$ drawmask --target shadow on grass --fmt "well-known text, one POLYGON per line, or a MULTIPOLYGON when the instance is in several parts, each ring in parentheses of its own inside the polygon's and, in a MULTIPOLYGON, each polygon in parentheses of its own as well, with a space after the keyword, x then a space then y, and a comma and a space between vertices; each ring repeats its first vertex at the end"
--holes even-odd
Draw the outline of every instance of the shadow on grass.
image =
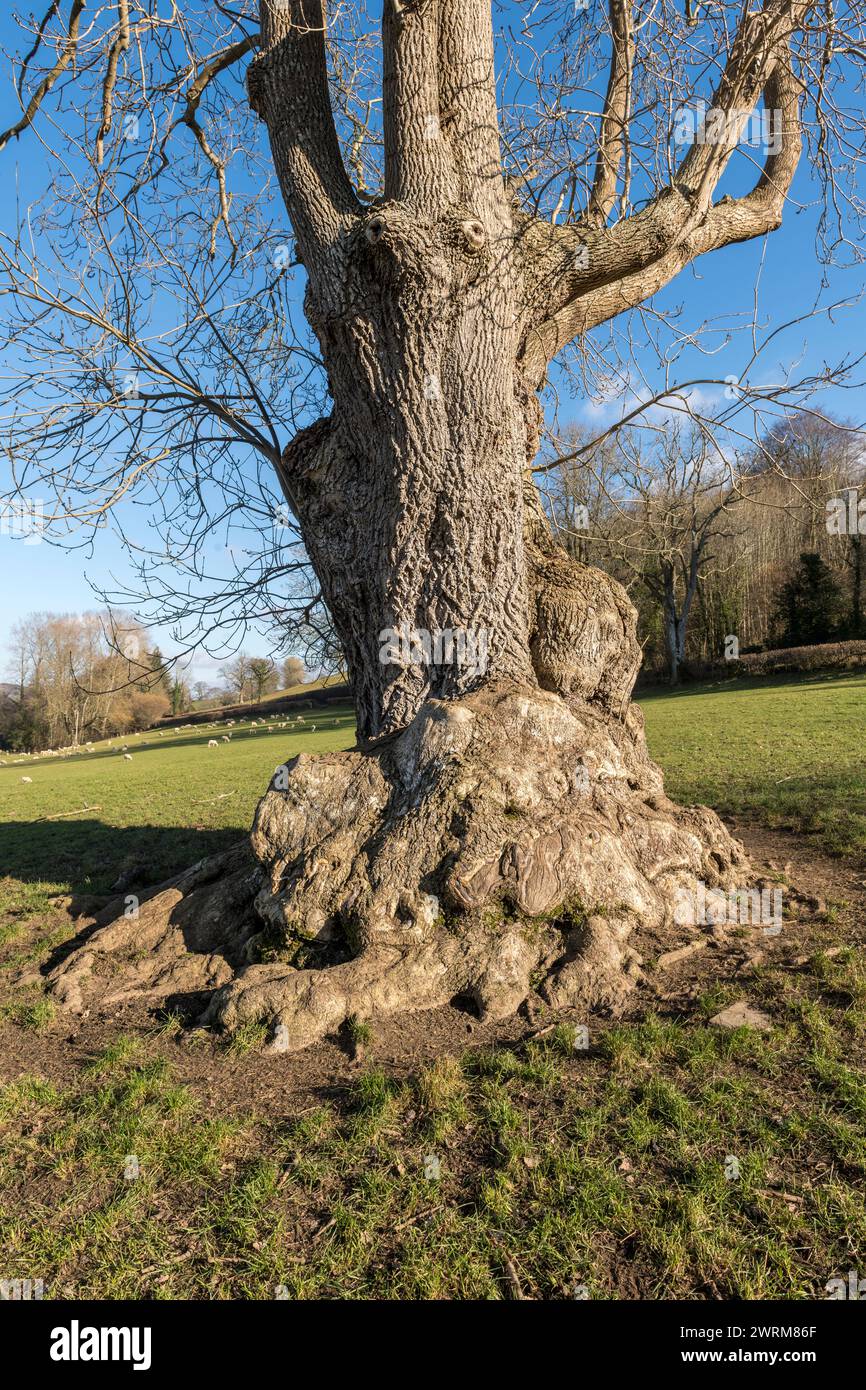
POLYGON ((92 819, 61 822, 14 822, 0 824, 0 873, 25 882, 67 885, 67 890, 73 898, 72 915, 91 910, 90 897, 108 895, 119 881, 121 888, 156 885, 205 857, 226 849, 244 836, 236 828, 199 830, 191 827, 140 826, 120 828, 92 819))

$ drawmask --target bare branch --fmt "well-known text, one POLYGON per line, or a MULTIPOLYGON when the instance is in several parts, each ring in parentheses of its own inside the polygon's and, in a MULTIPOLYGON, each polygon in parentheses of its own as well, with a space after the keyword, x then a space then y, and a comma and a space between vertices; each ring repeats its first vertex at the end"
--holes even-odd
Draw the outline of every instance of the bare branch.
POLYGON ((542 251, 535 320, 529 327, 521 361, 528 380, 536 385, 542 381, 548 362, 573 339, 610 318, 652 297, 695 257, 725 245, 759 236, 778 226, 801 151, 798 110, 799 85, 791 67, 789 37, 809 6, 785 0, 768 0, 761 12, 747 15, 735 39, 706 123, 717 115, 722 138, 694 142, 671 183, 645 209, 609 228, 583 230, 573 227, 548 227, 541 233, 535 218, 525 230, 530 257, 537 254, 540 237, 547 237, 547 255, 542 251), (742 125, 762 92, 776 135, 759 180, 750 194, 713 205, 712 196, 738 141, 742 125))
POLYGON ((610 0, 609 12, 612 41, 612 49, 609 80, 604 104, 592 192, 583 222, 588 226, 603 226, 615 204, 619 172, 625 150, 630 112, 634 37, 631 0, 610 0))
POLYGON ((325 43, 325 17, 323 0, 261 0, 262 50, 249 69, 247 78, 250 104, 268 126, 275 167, 305 263, 317 260, 333 243, 346 221, 361 210, 344 166, 338 143, 328 89, 325 43))
POLYGON ((113 97, 120 58, 129 49, 130 33, 128 0, 118 0, 118 30, 110 49, 103 86, 102 107, 102 117, 96 143, 96 157, 98 165, 104 161, 104 142, 112 127, 113 97))
MULTIPOLYGON (((20 120, 0 136, 0 153, 11 139, 16 138, 31 125, 45 97, 51 90, 58 79, 70 64, 75 56, 79 38, 81 14, 85 7, 85 0, 73 0, 69 21, 66 40, 54 65, 42 80, 28 103, 20 120)), ((57 7, 53 6, 40 27, 39 37, 41 38, 47 20, 57 7)), ((28 59, 36 49, 36 44, 28 59)))

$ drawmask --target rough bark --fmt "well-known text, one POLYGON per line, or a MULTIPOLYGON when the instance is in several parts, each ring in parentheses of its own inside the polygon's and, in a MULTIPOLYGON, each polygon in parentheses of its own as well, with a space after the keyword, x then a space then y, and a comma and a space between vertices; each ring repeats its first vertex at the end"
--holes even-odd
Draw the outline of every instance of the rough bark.
POLYGON ((277 172, 308 274, 306 310, 321 346, 334 406, 285 450, 279 472, 345 652, 358 713, 359 748, 350 753, 298 758, 279 771, 257 811, 249 848, 189 872, 146 903, 143 922, 107 923, 54 974, 56 998, 73 1009, 110 1003, 124 993, 211 992, 204 1018, 230 1028, 249 1018, 267 1022, 275 1048, 296 1049, 334 1029, 348 1016, 429 1007, 468 993, 487 1017, 510 1014, 536 990, 550 1005, 617 1008, 641 967, 630 938, 670 917, 680 891, 738 884, 748 872, 740 850, 711 811, 671 805, 646 751, 640 714, 629 702, 640 660, 632 605, 612 578, 572 561, 554 544, 528 469, 538 447, 540 412, 535 392, 553 355, 573 337, 659 289, 694 255, 777 226, 799 152, 796 93, 786 39, 803 6, 775 0, 745 17, 716 93, 716 104, 752 106, 762 91, 784 126, 784 139, 749 196, 714 204, 711 197, 731 150, 695 145, 668 190, 639 213, 608 228, 626 136, 632 36, 628 9, 616 0, 611 7, 614 53, 591 204, 578 226, 552 228, 524 215, 507 193, 500 169, 489 0, 386 0, 383 28, 385 195, 372 209, 360 208, 342 165, 328 97, 322 0, 262 0, 262 47, 249 75, 250 101, 267 125, 277 172), (387 638, 401 632, 433 641, 428 660, 404 660, 387 638), (475 644, 468 660, 455 659, 455 634, 475 644), (129 957, 121 987, 112 961, 129 957))
POLYGON ((618 1010, 641 972, 640 938, 672 921, 684 894, 696 894, 698 884, 734 888, 747 868, 742 853, 713 813, 703 808, 679 809, 665 797, 660 773, 647 757, 639 711, 629 704, 613 715, 609 665, 634 665, 627 646, 593 626, 583 634, 589 650, 602 646, 595 688, 572 698, 504 680, 457 699, 426 701, 406 730, 377 750, 299 757, 277 773, 256 814, 250 846, 195 868, 147 901, 137 922, 120 917, 104 926, 54 973, 57 1002, 69 1008, 111 1007, 137 994, 152 997, 211 993, 202 1021, 232 1029, 249 1022, 265 1023, 273 1050, 293 1051, 336 1031, 346 1019, 435 1007, 461 995, 472 999, 483 1019, 506 1018, 532 996, 553 1008, 618 1010))

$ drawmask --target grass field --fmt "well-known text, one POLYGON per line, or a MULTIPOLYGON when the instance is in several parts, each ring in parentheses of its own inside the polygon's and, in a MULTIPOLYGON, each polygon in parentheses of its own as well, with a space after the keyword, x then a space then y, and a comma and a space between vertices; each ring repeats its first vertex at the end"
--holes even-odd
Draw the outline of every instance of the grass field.
MULTIPOLYGON (((206 728, 128 739, 131 763, 105 747, 65 760, 29 759, 0 768, 0 981, 31 971, 24 984, 0 990, 0 1278, 44 1278, 49 1296, 111 1298, 337 1297, 728 1298, 821 1297, 826 1281, 866 1260, 866 967, 862 901, 831 903, 816 947, 793 960, 776 958, 632 1024, 593 1023, 589 1050, 576 1052, 573 1026, 562 1025, 542 1037, 459 1042, 424 1066, 385 1066, 374 1034, 358 1067, 328 1043, 319 1075, 297 1072, 295 1060, 262 1056, 255 1030, 231 1040, 183 1027, 171 1014, 129 1027, 59 1019, 31 974, 77 929, 55 896, 105 893, 123 868, 136 864, 151 882, 238 837, 273 767, 297 753, 347 747, 354 739, 351 710, 308 713, 289 729, 235 727, 231 744, 208 750, 206 728), (709 1015, 743 993, 774 1020, 770 1034, 708 1028, 709 1015)), ((718 686, 643 697, 649 743, 677 800, 703 800, 738 818, 813 832, 812 844, 855 866, 866 844, 866 676, 718 686)))
POLYGON ((641 698, 651 753, 665 771, 667 792, 677 801, 708 803, 723 814, 816 834, 831 851, 846 853, 866 852, 866 674, 831 674, 735 682, 687 689, 680 693, 655 693, 641 698))
POLYGON ((155 882, 236 838, 249 827, 255 804, 276 766, 302 751, 321 752, 352 746, 354 739, 354 716, 349 708, 291 716, 302 721, 280 731, 284 718, 239 722, 231 729, 199 725, 189 729, 132 735, 93 745, 94 750, 63 758, 26 758, 4 755, 7 767, 0 767, 0 862, 7 877, 29 887, 28 892, 106 892, 123 867, 135 861, 147 867, 146 881, 155 882), (67 817, 63 814, 87 807, 98 808, 67 817), (120 750, 128 746, 132 761, 125 761, 120 750), (213 737, 219 740, 218 750, 206 746, 213 737), (230 744, 221 742, 224 733, 232 735, 230 744))
MULTIPOLYGON (((149 881, 156 881, 235 837, 249 826, 255 804, 275 766, 302 751, 319 752, 348 747, 354 743, 354 722, 350 708, 304 713, 302 722, 280 731, 278 718, 250 730, 248 721, 233 728, 231 744, 209 750, 207 741, 225 730, 200 725, 188 730, 128 737, 65 759, 19 759, 8 753, 0 770, 0 862, 6 875, 31 889, 42 883, 51 891, 106 891, 124 865, 135 859, 147 864, 149 881), (100 809, 55 820, 43 819, 90 806, 100 809), (119 751, 125 742, 134 760, 125 763, 119 751)), ((677 801, 706 803, 724 813, 819 834, 831 851, 866 851, 866 675, 818 677, 695 688, 679 693, 646 694, 642 700, 650 752, 665 770, 667 790, 677 801)))

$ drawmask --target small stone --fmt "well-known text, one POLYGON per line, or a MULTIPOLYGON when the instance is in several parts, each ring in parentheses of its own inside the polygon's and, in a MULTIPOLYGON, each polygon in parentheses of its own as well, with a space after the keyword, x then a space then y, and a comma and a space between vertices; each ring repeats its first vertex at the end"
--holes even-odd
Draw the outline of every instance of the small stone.
POLYGON ((771 1031, 773 1024, 771 1018, 763 1012, 752 1007, 744 1000, 740 1000, 725 1009, 710 1019, 710 1026, 733 1030, 742 1026, 750 1027, 763 1031, 771 1031))

